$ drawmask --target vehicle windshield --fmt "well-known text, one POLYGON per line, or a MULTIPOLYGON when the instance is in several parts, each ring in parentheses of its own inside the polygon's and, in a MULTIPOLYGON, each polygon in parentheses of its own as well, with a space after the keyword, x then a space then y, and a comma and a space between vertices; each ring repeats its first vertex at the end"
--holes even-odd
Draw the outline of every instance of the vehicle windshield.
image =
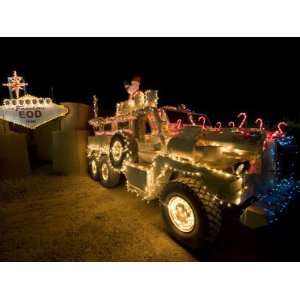
POLYGON ((165 110, 165 112, 167 116, 170 123, 177 123, 178 120, 181 120, 182 124, 192 124, 189 118, 189 116, 186 112, 182 112, 174 110, 165 110))

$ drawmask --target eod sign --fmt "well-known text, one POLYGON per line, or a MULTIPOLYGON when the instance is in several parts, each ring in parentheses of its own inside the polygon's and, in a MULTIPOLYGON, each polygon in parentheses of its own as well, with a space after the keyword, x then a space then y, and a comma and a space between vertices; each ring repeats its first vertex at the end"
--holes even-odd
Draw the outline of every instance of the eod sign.
POLYGON ((62 105, 58 105, 52 102, 51 98, 39 98, 28 94, 24 96, 17 99, 4 100, 4 104, 0 107, 0 119, 1 119, 32 129, 34 129, 41 125, 46 123, 56 118, 64 116, 68 113, 68 108, 62 105))
POLYGON ((30 108, 26 110, 20 110, 19 113, 19 117, 22 118, 32 119, 33 118, 38 118, 42 117, 42 113, 40 109, 38 108, 30 108))

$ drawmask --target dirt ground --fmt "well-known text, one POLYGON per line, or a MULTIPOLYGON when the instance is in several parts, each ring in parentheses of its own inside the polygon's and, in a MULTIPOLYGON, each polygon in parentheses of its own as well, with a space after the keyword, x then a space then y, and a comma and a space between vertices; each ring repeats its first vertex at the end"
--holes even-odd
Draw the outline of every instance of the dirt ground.
POLYGON ((63 176, 51 173, 51 168, 43 167, 34 172, 31 176, 17 180, 9 180, 0 182, 0 261, 299 261, 300 255, 300 248, 297 242, 298 237, 299 209, 294 209, 276 228, 252 231, 247 229, 231 218, 225 222, 224 229, 219 240, 213 249, 206 252, 192 253, 184 249, 169 237, 165 230, 160 214, 159 203, 155 201, 148 204, 126 191, 124 186, 111 190, 102 187, 87 176, 63 176))

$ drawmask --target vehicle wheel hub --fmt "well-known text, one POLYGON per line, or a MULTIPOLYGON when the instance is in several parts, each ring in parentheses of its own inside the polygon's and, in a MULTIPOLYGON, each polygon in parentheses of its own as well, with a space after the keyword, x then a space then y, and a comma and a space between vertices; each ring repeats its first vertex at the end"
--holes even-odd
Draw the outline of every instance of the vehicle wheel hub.
POLYGON ((101 171, 102 177, 105 181, 107 181, 109 177, 109 171, 107 163, 103 163, 101 167, 101 171))
POLYGON ((92 160, 91 164, 91 168, 93 175, 96 175, 97 173, 97 164, 95 160, 92 160))
POLYGON ((195 216, 192 208, 188 202, 184 199, 183 198, 178 196, 173 196, 170 200, 168 204, 168 210, 170 218, 175 227, 181 231, 186 233, 190 232, 194 229, 195 223, 195 216))
POLYGON ((113 143, 111 151, 112 153, 112 155, 115 161, 119 161, 120 160, 122 155, 123 149, 122 145, 120 141, 117 141, 113 143))

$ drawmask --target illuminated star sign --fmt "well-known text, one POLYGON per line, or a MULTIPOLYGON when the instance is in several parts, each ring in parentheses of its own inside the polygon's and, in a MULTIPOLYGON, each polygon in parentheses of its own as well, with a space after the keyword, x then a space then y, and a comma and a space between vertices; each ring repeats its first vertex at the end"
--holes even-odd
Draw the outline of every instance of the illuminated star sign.
POLYGON ((29 84, 27 83, 25 83, 23 78, 22 76, 18 76, 16 71, 14 71, 12 77, 8 77, 8 83, 3 84, 3 86, 7 86, 9 89, 10 93, 15 93, 15 97, 18 98, 19 98, 20 94, 20 91, 25 91, 25 87, 29 84))

